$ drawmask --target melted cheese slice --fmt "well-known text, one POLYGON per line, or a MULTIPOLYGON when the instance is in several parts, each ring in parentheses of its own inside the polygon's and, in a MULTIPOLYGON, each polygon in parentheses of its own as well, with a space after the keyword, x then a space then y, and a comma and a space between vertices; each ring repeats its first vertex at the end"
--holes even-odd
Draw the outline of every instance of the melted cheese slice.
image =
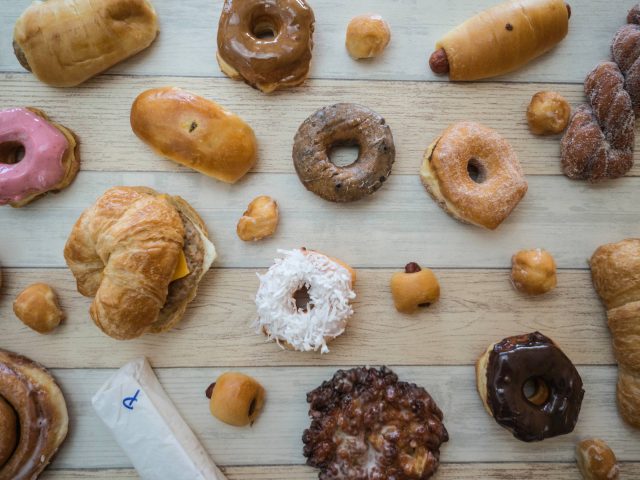
POLYGON ((190 273, 187 263, 186 258, 183 251, 181 250, 176 268, 172 277, 171 282, 175 281, 186 276, 190 273))

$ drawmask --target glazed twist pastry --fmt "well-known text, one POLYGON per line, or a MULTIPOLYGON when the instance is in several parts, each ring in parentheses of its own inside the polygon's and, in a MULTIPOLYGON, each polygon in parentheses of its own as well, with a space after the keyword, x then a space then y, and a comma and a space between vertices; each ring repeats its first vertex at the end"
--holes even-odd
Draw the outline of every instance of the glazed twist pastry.
POLYGON ((49 463, 66 437, 68 426, 68 416, 65 401, 61 391, 52 376, 40 365, 22 356, 0 349, 0 480, 12 480, 35 479, 49 463))
POLYGON ((593 255, 590 262, 594 286, 607 309, 608 324, 611 331, 615 356, 619 366, 617 392, 619 410, 625 420, 636 428, 640 428, 640 343, 638 339, 640 335, 640 239, 630 239, 614 244, 600 246, 593 255))
POLYGON ((620 28, 614 38, 612 45, 613 62, 605 62, 598 65, 586 78, 584 88, 590 105, 582 105, 574 113, 561 145, 562 166, 564 174, 573 179, 583 179, 594 181, 610 178, 617 178, 626 174, 633 165, 633 158, 635 118, 634 110, 640 112, 640 28, 640 6, 635 6, 629 13, 628 24, 620 28))

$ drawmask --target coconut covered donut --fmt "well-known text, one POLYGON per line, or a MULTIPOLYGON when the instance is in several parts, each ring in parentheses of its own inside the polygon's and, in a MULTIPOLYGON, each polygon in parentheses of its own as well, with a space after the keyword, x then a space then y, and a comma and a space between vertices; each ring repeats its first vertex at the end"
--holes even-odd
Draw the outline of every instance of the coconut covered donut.
POLYGON ((262 333, 282 346, 301 351, 316 351, 320 349, 322 353, 328 353, 327 343, 344 332, 348 319, 352 316, 353 310, 350 302, 356 297, 353 287, 355 280, 355 271, 345 264, 320 253, 303 248, 288 251, 277 250, 284 257, 275 260, 275 264, 263 275, 259 275, 260 285, 255 299, 258 317, 254 324, 258 333, 262 333))

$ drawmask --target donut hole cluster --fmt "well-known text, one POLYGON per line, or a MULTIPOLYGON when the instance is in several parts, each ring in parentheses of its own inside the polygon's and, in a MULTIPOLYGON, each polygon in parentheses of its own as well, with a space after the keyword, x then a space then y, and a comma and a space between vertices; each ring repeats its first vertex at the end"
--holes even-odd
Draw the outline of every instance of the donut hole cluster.
POLYGON ((15 164, 20 162, 24 158, 25 154, 25 148, 23 144, 19 142, 15 141, 10 141, 6 142, 0 143, 0 163, 5 164, 15 164))
POLYGON ((530 377, 523 385, 523 394, 527 400, 534 405, 541 406, 548 402, 550 391, 548 384, 540 377, 530 377))
POLYGON ((355 140, 347 140, 336 142, 329 147, 328 151, 329 161, 338 167, 346 167, 352 165, 357 162, 360 156, 360 144, 355 140))
POLYGON ((467 172, 470 178, 476 183, 480 184, 485 182, 487 178, 487 172, 485 167, 480 160, 475 158, 471 158, 467 164, 467 172))

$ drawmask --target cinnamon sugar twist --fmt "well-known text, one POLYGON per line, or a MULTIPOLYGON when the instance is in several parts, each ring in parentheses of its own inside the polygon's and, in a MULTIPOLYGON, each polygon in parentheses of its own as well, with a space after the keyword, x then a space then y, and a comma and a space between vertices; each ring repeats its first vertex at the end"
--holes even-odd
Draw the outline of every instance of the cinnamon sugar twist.
POLYGON ((581 105, 575 112, 561 143, 562 166, 564 174, 573 179, 585 179, 593 182, 608 178, 617 178, 626 174, 633 165, 633 152, 635 140, 635 115, 640 112, 640 5, 636 5, 630 11, 627 19, 629 23, 620 28, 614 38, 611 49, 614 62, 602 62, 586 77, 584 88, 590 105, 581 105))

